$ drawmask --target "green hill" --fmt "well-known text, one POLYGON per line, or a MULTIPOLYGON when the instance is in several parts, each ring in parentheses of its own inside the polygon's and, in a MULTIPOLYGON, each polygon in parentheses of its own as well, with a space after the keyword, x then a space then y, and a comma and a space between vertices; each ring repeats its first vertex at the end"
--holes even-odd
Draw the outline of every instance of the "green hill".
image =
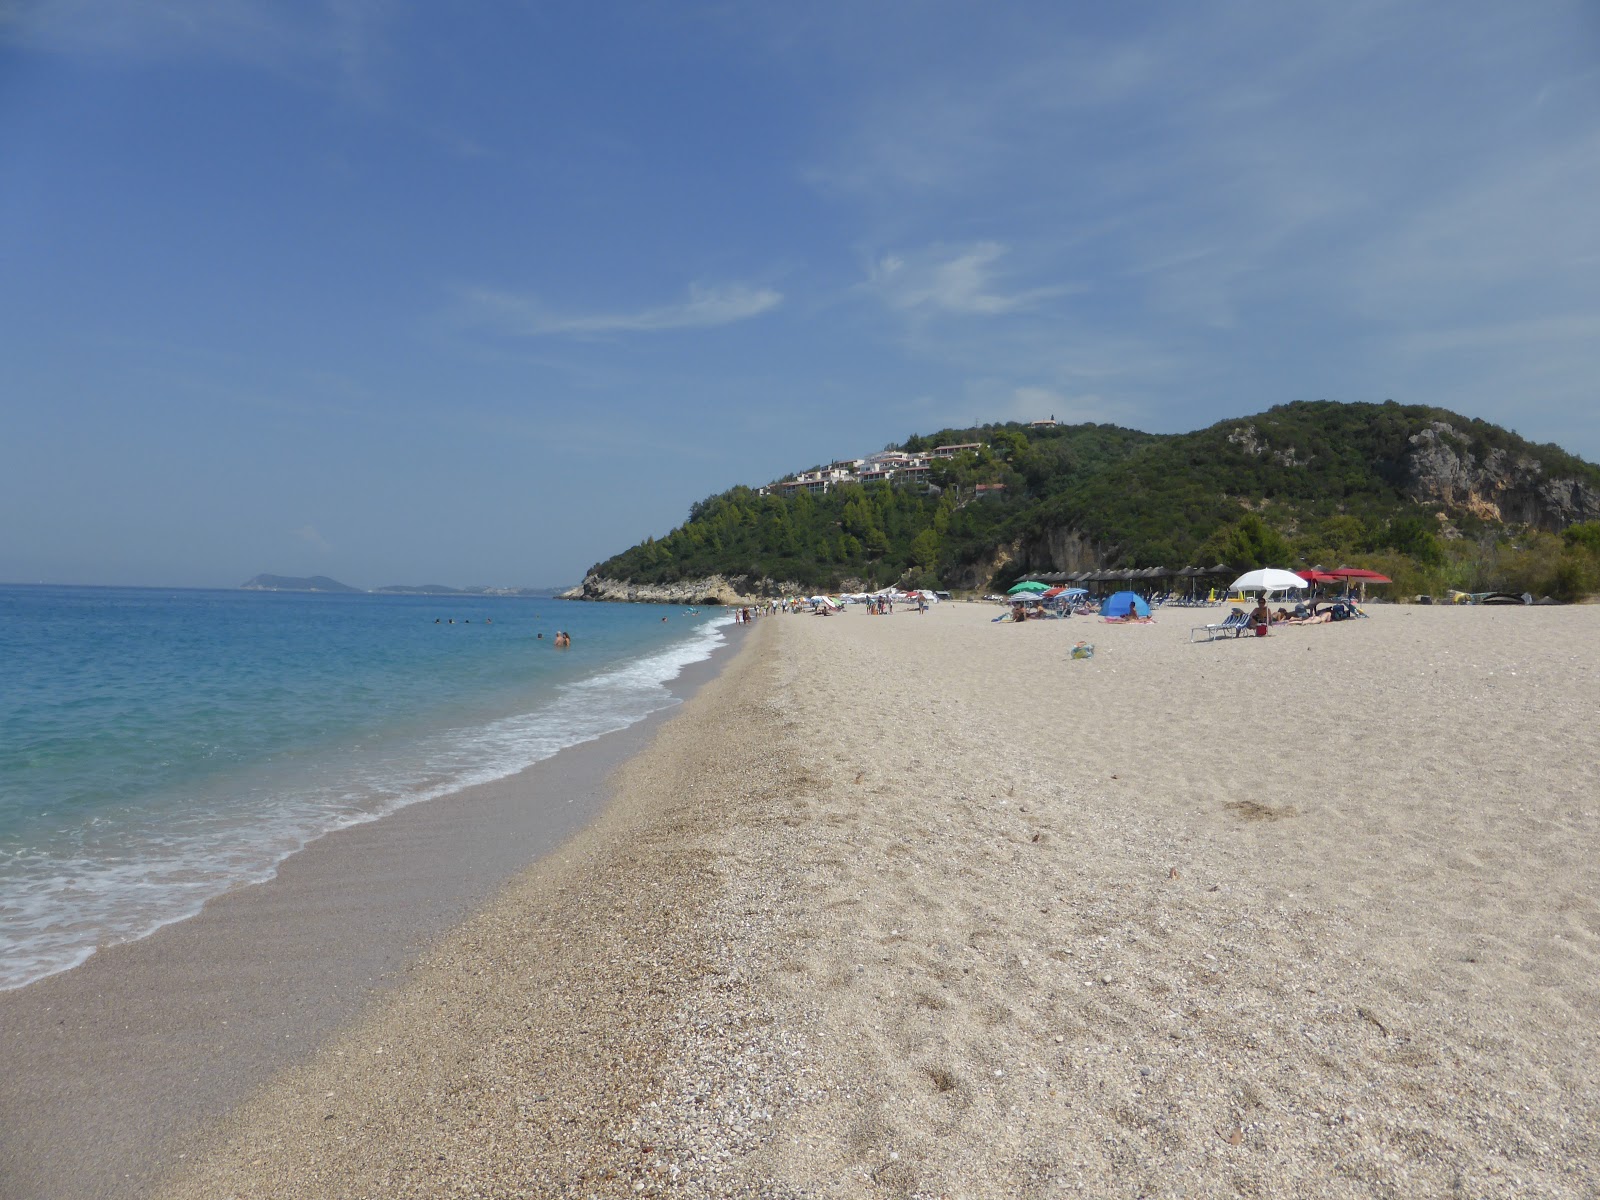
POLYGON ((1374 566, 1396 579, 1396 593, 1507 588, 1569 598, 1600 589, 1600 468, 1551 445, 1535 445, 1498 426, 1443 410, 1390 403, 1296 402, 1185 434, 1157 435, 1101 424, 1036 428, 1008 423, 910 437, 901 448, 919 454, 946 445, 980 441, 982 449, 931 462, 926 484, 844 483, 824 493, 766 494, 740 486, 694 505, 685 524, 594 566, 591 578, 664 586, 715 575, 743 581, 747 591, 791 585, 812 589, 892 584, 970 588, 1001 587, 1028 573, 1108 567, 1180 567, 1188 564, 1374 566))

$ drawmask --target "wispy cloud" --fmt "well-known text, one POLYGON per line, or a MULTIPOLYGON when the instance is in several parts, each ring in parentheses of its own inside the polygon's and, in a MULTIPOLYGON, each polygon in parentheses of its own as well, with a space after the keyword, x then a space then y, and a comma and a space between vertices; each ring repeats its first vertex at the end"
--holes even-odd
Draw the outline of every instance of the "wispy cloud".
POLYGON ((1600 310, 1545 318, 1538 318, 1443 329, 1421 330, 1407 334, 1398 340, 1398 347, 1408 353, 1422 355, 1511 346, 1540 347, 1564 343, 1592 346, 1600 342, 1600 310))
POLYGON ((1593 134, 1598 75, 1580 50, 1600 29, 1569 3, 1558 18, 1474 0, 1464 6, 1359 0, 1329 10, 1223 2, 1204 12, 1168 5, 1158 20, 1060 18, 1034 11, 1029 24, 951 19, 945 36, 922 30, 878 72, 851 58, 859 91, 803 175, 826 202, 853 212, 867 245, 932 247, 876 256, 864 285, 894 316, 907 357, 942 366, 1004 412, 1027 408, 1050 395, 1103 397, 1137 411, 1264 402, 1349 389, 1348 399, 1396 398, 1467 406, 1488 416, 1540 393, 1577 419, 1580 394, 1591 406, 1600 232, 1587 198, 1600 189, 1600 143, 1593 134), (951 235, 979 227, 983 241, 951 235), (1467 363, 1494 389, 1472 383, 1467 363))
POLYGON ((258 0, 170 0, 157 4, 131 4, 113 0, 0 0, 0 41, 48 52, 157 59, 204 54, 263 59, 275 58, 301 39, 281 11, 258 0))
POLYGON ((995 315, 1033 308, 1041 302, 1075 289, 1057 286, 1004 290, 1002 276, 996 265, 1008 254, 1007 247, 995 242, 982 242, 957 251, 939 247, 915 253, 890 253, 880 258, 869 267, 868 286, 892 308, 903 310, 933 310, 946 313, 995 315))
POLYGON ((323 0, 322 4, 296 8, 261 0, 163 0, 145 3, 126 0, 0 0, 0 42, 38 52, 155 63, 184 59, 210 59, 243 63, 304 79, 314 79, 365 105, 376 104, 381 92, 378 64, 383 58, 386 26, 395 8, 391 0, 323 0))
POLYGON ((677 303, 630 312, 612 313, 568 314, 556 312, 534 296, 486 288, 464 289, 465 321, 517 336, 592 336, 608 334, 714 328, 744 321, 771 311, 784 301, 781 292, 738 284, 714 285, 692 284, 685 299, 677 303))

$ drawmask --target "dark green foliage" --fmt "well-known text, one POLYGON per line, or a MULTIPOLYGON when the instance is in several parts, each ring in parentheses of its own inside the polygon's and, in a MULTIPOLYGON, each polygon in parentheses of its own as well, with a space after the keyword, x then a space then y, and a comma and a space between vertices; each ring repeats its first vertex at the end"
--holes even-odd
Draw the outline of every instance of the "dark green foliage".
POLYGON ((1586 549, 1592 553, 1600 555, 1600 521, 1592 521, 1572 525, 1563 531, 1562 537, 1569 547, 1586 549))
MULTIPOLYGON (((718 574, 792 581, 808 588, 832 588, 848 577, 871 585, 934 583, 954 575, 982 576, 997 547, 1040 545, 1055 531, 1071 530, 1099 548, 1107 565, 1142 567, 1222 562, 1232 567, 1372 564, 1421 590, 1520 571, 1545 592, 1571 594, 1600 570, 1600 524, 1577 525, 1545 544, 1539 564, 1490 547, 1507 531, 1464 511, 1445 514, 1464 540, 1444 542, 1439 505, 1421 505, 1405 493, 1415 437, 1437 421, 1453 427, 1439 435, 1450 448, 1477 461, 1527 458, 1537 462, 1545 477, 1572 479, 1600 491, 1600 469, 1552 446, 1534 446, 1497 426, 1426 406, 1297 402, 1184 435, 1159 435, 1095 424, 1039 428, 1008 423, 908 437, 902 448, 924 454, 946 445, 983 442, 982 449, 931 462, 932 490, 883 484, 847 485, 823 495, 765 496, 741 486, 693 505, 686 524, 594 567, 603 576, 653 584, 718 574), (1005 487, 980 499, 979 483, 1005 487)), ((1048 564, 1018 560, 1014 571, 1047 569, 1048 564)))
POLYGON ((752 576, 800 582, 809 587, 832 587, 848 576, 889 584, 897 581, 911 568, 924 569, 937 561, 937 535, 933 527, 939 498, 879 483, 868 486, 848 485, 821 496, 802 492, 790 500, 740 487, 696 504, 689 522, 660 539, 644 543, 594 568, 598 574, 645 583, 663 583, 715 574, 752 576))
POLYGON ((1217 531, 1202 547, 1200 557, 1209 562, 1219 562, 1245 570, 1285 563, 1291 560, 1290 548, 1285 538, 1255 514, 1247 513, 1234 523, 1217 531))

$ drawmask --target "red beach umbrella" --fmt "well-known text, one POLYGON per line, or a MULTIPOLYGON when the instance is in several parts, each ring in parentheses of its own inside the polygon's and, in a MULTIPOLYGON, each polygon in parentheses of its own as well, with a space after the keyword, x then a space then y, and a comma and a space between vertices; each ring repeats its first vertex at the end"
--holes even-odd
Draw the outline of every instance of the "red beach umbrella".
POLYGON ((1359 582, 1374 583, 1392 583, 1391 579, 1377 572, 1365 569, 1353 568, 1340 568, 1327 574, 1338 579, 1351 579, 1359 582))
POLYGON ((1295 572, 1298 576, 1310 583, 1325 583, 1338 582, 1341 577, 1337 575, 1313 569, 1295 572))

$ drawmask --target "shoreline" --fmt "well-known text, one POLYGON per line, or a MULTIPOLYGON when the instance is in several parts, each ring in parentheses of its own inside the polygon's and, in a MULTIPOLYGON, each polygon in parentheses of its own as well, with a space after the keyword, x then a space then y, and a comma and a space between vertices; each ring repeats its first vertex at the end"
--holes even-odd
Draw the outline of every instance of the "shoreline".
POLYGON ((1085 620, 991 625, 988 605, 941 605, 925 616, 759 619, 734 659, 610 777, 614 799, 597 821, 424 950, 404 979, 299 1065, 276 1074, 160 1185, 164 1200, 228 1197, 655 1196, 1384 1195, 1587 1196, 1600 1187, 1600 854, 1592 765, 1600 756, 1600 609, 1384 609, 1370 620, 1276 630, 1273 637, 1188 645, 1182 610, 1130 627, 1085 620), (1069 658, 1079 638, 1096 642, 1094 659, 1069 658))
MULTIPOLYGON (((610 798, 606 780, 617 765, 638 752, 682 703, 597 739, 573 745, 511 777, 472 787, 324 835, 281 862, 273 879, 214 896, 198 913, 131 942, 104 947, 78 965, 0 995, 0 1196, 56 1198, 147 1195, 159 1173, 209 1139, 208 1128, 283 1069, 304 1060, 385 994, 402 985, 418 952, 491 899, 507 881, 558 850, 597 818, 610 798)), ((742 639, 730 639, 665 685, 685 702, 736 657, 742 639)))

